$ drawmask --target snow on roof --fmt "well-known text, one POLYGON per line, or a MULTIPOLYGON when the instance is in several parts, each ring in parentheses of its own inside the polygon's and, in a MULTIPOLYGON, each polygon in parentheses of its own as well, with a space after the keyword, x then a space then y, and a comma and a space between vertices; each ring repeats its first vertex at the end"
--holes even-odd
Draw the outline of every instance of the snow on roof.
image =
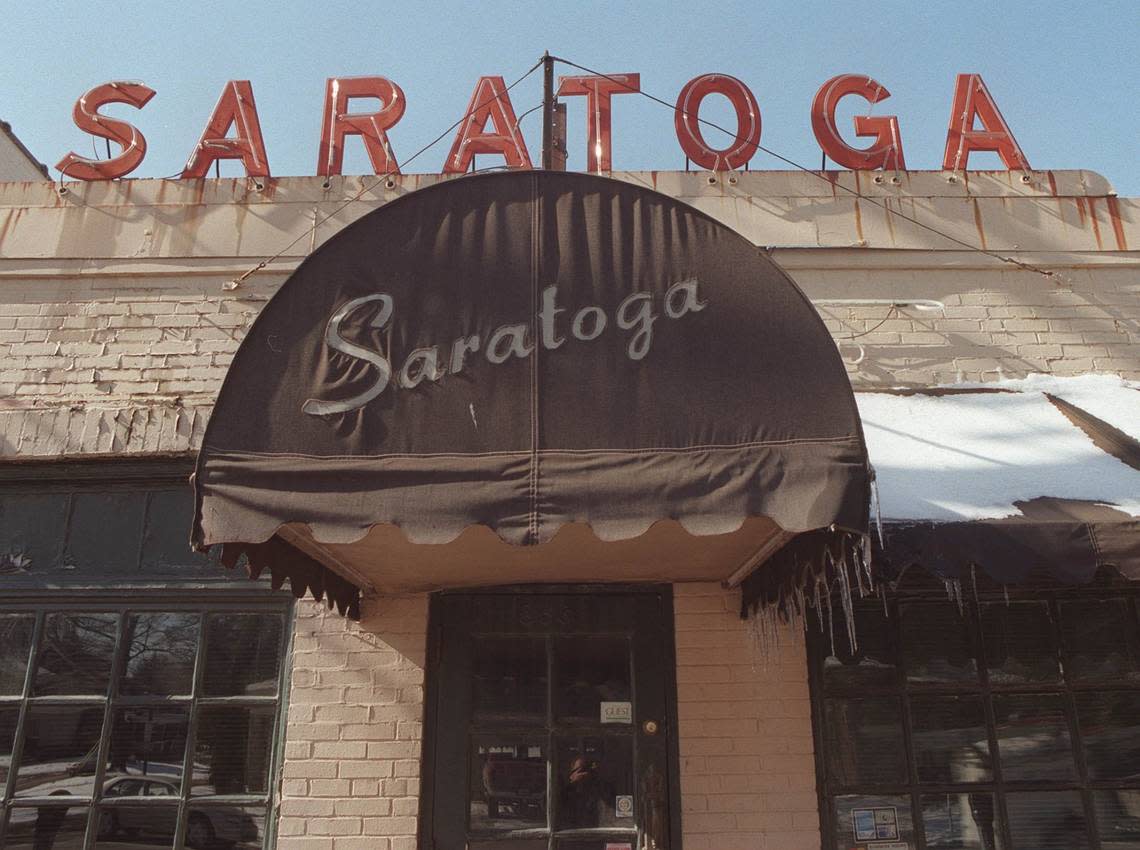
POLYGON ((876 469, 881 513, 884 519, 954 521, 1002 518, 1021 514, 1014 503, 1040 497, 1088 500, 1109 504, 1140 518, 1140 472, 1098 448, 1082 430, 1070 422, 1045 396, 1045 392, 1067 400, 1135 438, 1140 434, 1140 392, 1137 385, 1112 376, 1091 375, 1073 378, 1041 376, 981 385, 954 385, 955 393, 943 395, 858 392, 856 398, 863 422, 870 460, 876 469))

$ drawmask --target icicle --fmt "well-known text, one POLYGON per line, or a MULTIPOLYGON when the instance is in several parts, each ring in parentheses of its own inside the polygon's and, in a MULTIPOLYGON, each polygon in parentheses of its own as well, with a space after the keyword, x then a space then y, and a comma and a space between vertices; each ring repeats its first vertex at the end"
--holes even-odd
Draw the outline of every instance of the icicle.
POLYGON ((881 584, 879 586, 879 594, 882 602, 884 618, 889 616, 888 603, 885 585, 881 584))
POLYGON ((873 467, 871 467, 871 499, 874 512, 876 528, 881 549, 885 547, 881 510, 881 505, 877 485, 877 477, 873 467))
POLYGON ((970 567, 971 575, 971 581, 973 592, 973 597, 975 605, 975 610, 980 612, 980 603, 976 580, 976 565, 972 562, 970 567))
POLYGON ((869 592, 873 592, 875 584, 872 571, 872 549, 870 539, 870 535, 861 535, 862 565, 865 571, 868 585, 869 592))
POLYGON ((856 578, 860 598, 866 597, 866 592, 863 581, 864 576, 861 558, 860 550, 853 545, 845 548, 853 562, 852 565, 856 578))
POLYGON ((854 655, 857 650, 856 632, 854 619, 853 598, 851 590, 847 559, 844 555, 837 566, 840 580, 840 593, 847 630, 850 651, 854 655))
POLYGON ((799 611, 800 615, 803 619, 804 630, 806 631, 807 617, 806 607, 807 603, 804 591, 802 587, 797 585, 795 592, 795 601, 799 611))
POLYGON ((835 648, 835 641, 833 621, 833 606, 832 606, 830 589, 825 586, 825 591, 823 597, 827 606, 827 617, 831 651, 831 656, 838 657, 835 648))
POLYGON ((957 604, 960 614, 964 614, 964 609, 960 579, 943 579, 944 586, 949 600, 957 604))
POLYGON ((1003 584, 1003 591, 1005 602, 1007 609, 1010 605, 1010 601, 1008 589, 1008 585, 1003 584))
POLYGON ((816 575, 814 585, 814 608, 816 612, 819 623, 819 628, 821 635, 823 630, 823 608, 821 598, 821 586, 823 583, 823 577, 816 575))

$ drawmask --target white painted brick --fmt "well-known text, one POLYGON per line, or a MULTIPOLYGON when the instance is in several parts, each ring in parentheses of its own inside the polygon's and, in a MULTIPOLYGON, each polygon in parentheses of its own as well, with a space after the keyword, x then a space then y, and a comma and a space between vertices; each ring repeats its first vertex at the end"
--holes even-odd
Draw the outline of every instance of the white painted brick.
POLYGON ((738 616, 739 598, 714 584, 676 586, 676 615, 679 746, 681 754, 682 826, 685 847, 819 848, 820 837, 815 788, 815 769, 805 651, 802 637, 787 631, 771 657, 759 659, 738 616))

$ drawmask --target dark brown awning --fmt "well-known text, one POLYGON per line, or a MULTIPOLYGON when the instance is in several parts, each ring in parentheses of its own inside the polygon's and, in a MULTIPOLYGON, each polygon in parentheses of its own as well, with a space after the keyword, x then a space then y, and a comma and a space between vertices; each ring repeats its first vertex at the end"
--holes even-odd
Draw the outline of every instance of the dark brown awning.
POLYGON ((581 174, 514 171, 452 180, 390 202, 339 233, 303 263, 262 311, 233 360, 197 462, 194 544, 251 547, 277 537, 301 554, 309 571, 317 564, 355 585, 392 591, 517 581, 723 579, 751 568, 793 535, 818 530, 858 543, 867 530, 870 474, 852 390, 831 337, 801 290, 759 249, 725 226, 677 200, 628 183, 581 174))

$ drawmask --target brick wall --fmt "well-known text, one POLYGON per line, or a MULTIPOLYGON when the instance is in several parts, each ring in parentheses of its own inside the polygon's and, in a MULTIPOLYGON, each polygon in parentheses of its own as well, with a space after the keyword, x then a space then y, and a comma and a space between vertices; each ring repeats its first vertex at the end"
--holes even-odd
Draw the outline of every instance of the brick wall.
POLYGON ((738 615, 739 597, 712 583, 675 585, 676 639, 683 841, 685 850, 819 850, 820 838, 810 706, 803 636, 784 629, 779 649, 761 658, 738 615))
POLYGON ((353 623, 313 602, 298 602, 293 648, 293 669, 287 721, 277 850, 414 850, 416 844, 422 729, 424 669, 427 622, 427 596, 366 599, 360 623, 353 623))

